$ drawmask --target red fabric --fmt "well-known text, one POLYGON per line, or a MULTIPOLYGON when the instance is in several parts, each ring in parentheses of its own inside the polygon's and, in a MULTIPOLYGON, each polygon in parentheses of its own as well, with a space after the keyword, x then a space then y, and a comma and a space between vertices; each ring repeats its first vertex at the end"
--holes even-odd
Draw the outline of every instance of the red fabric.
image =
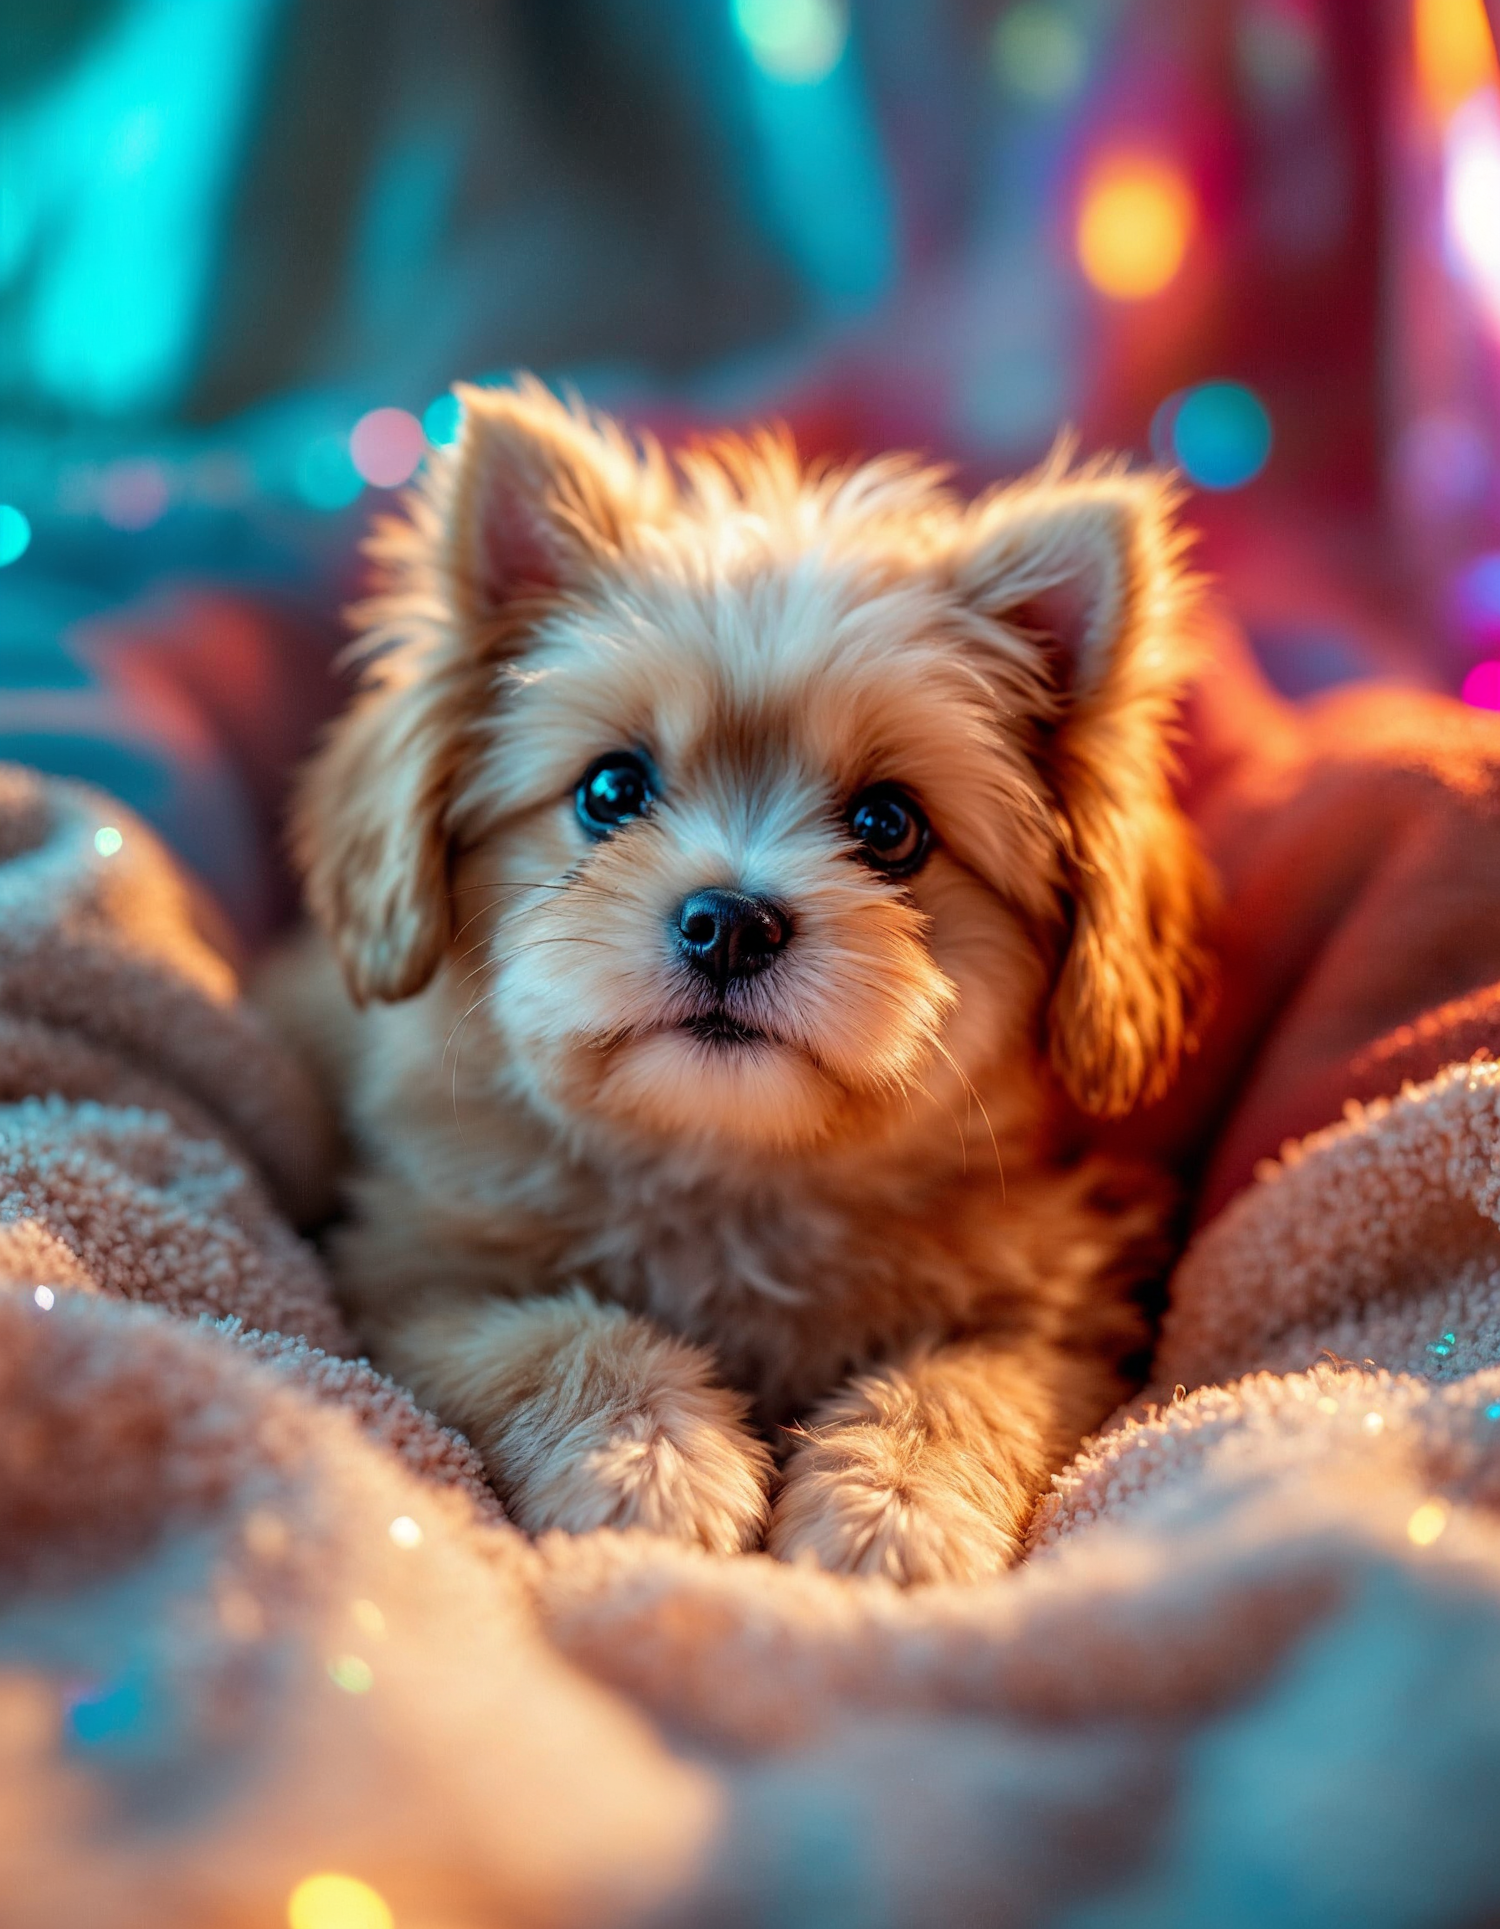
POLYGON ((1184 794, 1224 882, 1224 902, 1214 939, 1223 970, 1219 1005, 1178 1085, 1163 1103, 1110 1133, 1202 1173, 1196 1218, 1211 1218, 1283 1141, 1338 1119, 1346 1100, 1384 1096, 1482 1048, 1500 1049, 1500 718, 1412 688, 1366 684, 1293 707, 1269 689, 1237 635, 1226 627, 1191 703, 1184 794))

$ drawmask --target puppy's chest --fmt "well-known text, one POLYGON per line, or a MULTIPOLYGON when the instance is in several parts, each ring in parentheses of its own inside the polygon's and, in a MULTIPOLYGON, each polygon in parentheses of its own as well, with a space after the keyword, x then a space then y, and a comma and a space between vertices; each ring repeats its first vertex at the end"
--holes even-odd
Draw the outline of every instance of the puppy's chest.
POLYGON ((951 1201, 926 1215, 869 1204, 850 1211, 802 1197, 750 1201, 689 1197, 657 1202, 648 1211, 613 1211, 565 1255, 563 1266, 605 1296, 714 1351, 730 1382, 753 1396, 767 1418, 797 1413, 855 1371, 925 1338, 939 1339, 979 1321, 989 1329, 1025 1326, 1027 1292, 997 1214, 986 1199, 951 1201))

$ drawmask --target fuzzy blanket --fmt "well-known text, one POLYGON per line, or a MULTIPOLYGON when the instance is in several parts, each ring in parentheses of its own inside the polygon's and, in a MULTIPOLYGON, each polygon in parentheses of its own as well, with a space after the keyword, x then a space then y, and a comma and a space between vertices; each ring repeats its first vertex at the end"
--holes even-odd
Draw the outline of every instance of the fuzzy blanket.
MULTIPOLYGON (((1458 1063, 1289 1147, 1200 1231, 1177 1272, 1153 1392, 1084 1449, 1040 1510, 1028 1563, 993 1584, 900 1592, 751 1558, 719 1560, 636 1535, 529 1543, 503 1521, 467 1446, 356 1359, 314 1253, 290 1229, 325 1197, 331 1144, 311 1091, 240 1002, 207 914, 145 828, 99 794, 0 770, 0 1896, 7 1929, 183 1929, 292 1922, 300 1929, 638 1923, 790 1926, 1067 1923, 1077 1929, 1466 1924, 1500 1919, 1500 1069, 1475 1049, 1500 1034, 1477 988, 1406 1024, 1411 1050, 1458 1063)), ((1272 857, 1304 890, 1309 867, 1284 834, 1337 730, 1281 797, 1272 857)), ((1242 1056, 1254 985, 1231 967, 1221 1054, 1242 1056)), ((1498 896, 1494 744, 1479 822, 1498 896)), ((1217 1142, 1253 1149, 1254 1084, 1217 1142)), ((1325 1031, 1319 1071, 1366 1048, 1325 1031)), ((1277 1023, 1307 1022, 1283 985, 1277 1023)))

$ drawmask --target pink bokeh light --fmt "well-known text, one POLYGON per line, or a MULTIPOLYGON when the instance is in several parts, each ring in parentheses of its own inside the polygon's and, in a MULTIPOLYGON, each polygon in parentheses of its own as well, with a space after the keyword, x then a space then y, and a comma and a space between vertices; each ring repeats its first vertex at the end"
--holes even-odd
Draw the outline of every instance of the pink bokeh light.
POLYGON ((424 430, 418 418, 404 409, 383 407, 368 412, 358 420, 350 436, 349 453, 355 469, 366 482, 378 487, 391 488, 406 482, 415 470, 427 447, 424 430))
POLYGON ((1463 682, 1462 691, 1463 701, 1470 706, 1492 711, 1500 711, 1500 660, 1491 659, 1480 662, 1469 671, 1463 682))
POLYGON ((170 497, 168 477, 161 463, 150 459, 122 459, 108 465, 98 481, 98 509, 103 520, 116 529, 133 532, 148 528, 159 520, 168 506, 170 497))

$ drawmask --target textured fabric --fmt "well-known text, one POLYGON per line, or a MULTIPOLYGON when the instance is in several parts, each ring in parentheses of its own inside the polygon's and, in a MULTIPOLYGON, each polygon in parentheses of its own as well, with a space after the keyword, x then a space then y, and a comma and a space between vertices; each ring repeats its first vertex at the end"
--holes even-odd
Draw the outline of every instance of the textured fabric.
MULTIPOLYGON (((316 1199, 326 1177, 324 1131, 297 1074, 234 999, 232 977, 150 834, 99 797, 6 772, 0 793, 0 1627, 0 1885, 8 1928, 180 1929, 282 1921, 294 1886, 319 1870, 352 1874, 383 1894, 401 1929, 619 1922, 750 1925, 1069 1923, 1079 1929, 1258 1924, 1477 1924, 1500 1905, 1500 1068, 1479 1057, 1291 1147, 1196 1238, 1177 1274, 1154 1388, 1059 1476, 1022 1569, 990 1584, 900 1591, 751 1557, 717 1559, 639 1535, 526 1541, 502 1520, 469 1449, 348 1352, 319 1264, 271 1202, 316 1199)), ((1426 1050, 1472 1049, 1472 1010, 1423 1017, 1426 1050)))

